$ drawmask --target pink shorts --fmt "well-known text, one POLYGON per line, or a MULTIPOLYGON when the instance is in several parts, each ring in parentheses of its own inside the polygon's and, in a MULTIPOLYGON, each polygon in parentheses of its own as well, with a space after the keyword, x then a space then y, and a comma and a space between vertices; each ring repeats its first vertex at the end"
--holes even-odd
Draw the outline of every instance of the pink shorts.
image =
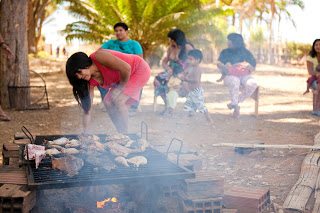
MULTIPOLYGON (((127 102, 128 105, 130 105, 137 101, 139 101, 140 96, 140 92, 142 89, 147 83, 149 79, 151 74, 151 70, 148 64, 144 60, 140 60, 137 64, 135 64, 133 68, 134 70, 133 74, 130 77, 128 81, 125 85, 123 89, 123 94, 129 97, 129 99, 127 102)), ((110 88, 108 92, 104 98, 104 102, 110 102, 111 98, 111 92, 113 88, 110 88)))

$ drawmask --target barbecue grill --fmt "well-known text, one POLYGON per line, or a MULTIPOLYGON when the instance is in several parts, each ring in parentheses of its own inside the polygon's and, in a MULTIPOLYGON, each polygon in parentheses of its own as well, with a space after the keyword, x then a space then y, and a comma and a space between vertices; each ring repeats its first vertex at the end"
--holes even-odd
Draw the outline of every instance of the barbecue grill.
MULTIPOLYGON (((137 168, 117 167, 113 170, 109 171, 100 168, 97 171, 97 167, 85 161, 85 163, 77 175, 70 177, 65 173, 61 171, 52 169, 51 166, 51 157, 44 158, 37 169, 36 169, 34 164, 30 161, 26 161, 28 185, 31 187, 36 187, 41 189, 58 188, 64 188, 88 185, 97 185, 112 184, 125 183, 150 179, 153 181, 160 180, 165 180, 194 178, 195 176, 194 172, 178 164, 178 160, 174 163, 168 160, 166 155, 163 154, 152 148, 147 148, 145 152, 138 154, 145 156, 148 160, 148 164, 137 168)), ((46 135, 36 136, 33 140, 33 136, 27 131, 30 139, 35 144, 43 146, 46 140, 52 140, 63 137, 70 139, 74 139, 78 137, 78 135, 46 135)), ((144 122, 141 125, 141 137, 144 135, 146 139, 148 139, 147 126, 144 122), (143 133, 143 126, 145 126, 145 130, 143 133)), ((141 138, 137 134, 129 134, 128 136, 133 140, 137 140, 141 138)), ((108 136, 106 135, 98 134, 102 142, 108 136)), ((167 155, 171 145, 173 141, 172 140, 167 151, 167 155)), ((130 154, 128 158, 134 156, 134 154, 130 154)))

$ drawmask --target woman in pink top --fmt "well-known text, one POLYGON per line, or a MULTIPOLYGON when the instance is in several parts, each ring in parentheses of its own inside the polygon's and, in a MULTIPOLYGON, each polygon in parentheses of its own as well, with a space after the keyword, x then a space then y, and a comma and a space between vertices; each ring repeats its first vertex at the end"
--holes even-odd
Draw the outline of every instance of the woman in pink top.
POLYGON ((75 53, 67 60, 66 67, 66 72, 70 83, 73 87, 73 93, 75 98, 84 111, 83 123, 85 133, 90 119, 90 109, 92 104, 94 87, 98 85, 110 91, 107 94, 104 98, 104 104, 111 119, 118 131, 122 133, 127 133, 128 125, 128 107, 135 101, 139 100, 140 91, 147 82, 151 73, 150 68, 146 62, 139 56, 130 54, 126 54, 110 50, 100 49, 89 56, 82 52, 75 53))

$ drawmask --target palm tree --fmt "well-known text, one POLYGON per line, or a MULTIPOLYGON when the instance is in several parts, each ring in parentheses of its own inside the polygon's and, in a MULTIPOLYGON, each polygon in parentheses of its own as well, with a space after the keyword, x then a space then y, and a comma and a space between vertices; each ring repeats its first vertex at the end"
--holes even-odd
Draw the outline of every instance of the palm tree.
POLYGON ((130 27, 130 37, 140 42, 144 50, 146 58, 162 44, 166 44, 167 40, 166 35, 170 29, 177 27, 183 30, 191 40, 194 35, 204 35, 209 32, 219 35, 223 33, 215 26, 214 17, 218 15, 226 15, 227 11, 210 6, 204 8, 200 0, 191 0, 187 1, 183 0, 85 0, 75 1, 69 0, 70 4, 68 10, 79 18, 79 21, 69 24, 64 31, 67 34, 66 38, 70 40, 74 38, 101 43, 106 39, 113 35, 113 25, 117 22, 121 21, 127 23, 130 27))

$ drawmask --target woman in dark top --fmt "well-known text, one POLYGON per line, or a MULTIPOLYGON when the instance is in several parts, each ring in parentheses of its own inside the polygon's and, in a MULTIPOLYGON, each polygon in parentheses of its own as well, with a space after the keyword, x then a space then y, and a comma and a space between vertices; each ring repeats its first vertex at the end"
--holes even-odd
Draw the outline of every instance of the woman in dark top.
POLYGON ((231 102, 227 105, 229 109, 234 109, 233 116, 238 117, 240 113, 239 103, 244 101, 246 98, 251 96, 257 88, 257 84, 255 80, 250 74, 255 70, 256 64, 256 60, 248 49, 246 49, 242 35, 236 33, 232 33, 228 35, 228 48, 224 49, 220 54, 217 65, 219 70, 223 75, 221 79, 224 79, 224 84, 228 87, 231 98, 231 102))

